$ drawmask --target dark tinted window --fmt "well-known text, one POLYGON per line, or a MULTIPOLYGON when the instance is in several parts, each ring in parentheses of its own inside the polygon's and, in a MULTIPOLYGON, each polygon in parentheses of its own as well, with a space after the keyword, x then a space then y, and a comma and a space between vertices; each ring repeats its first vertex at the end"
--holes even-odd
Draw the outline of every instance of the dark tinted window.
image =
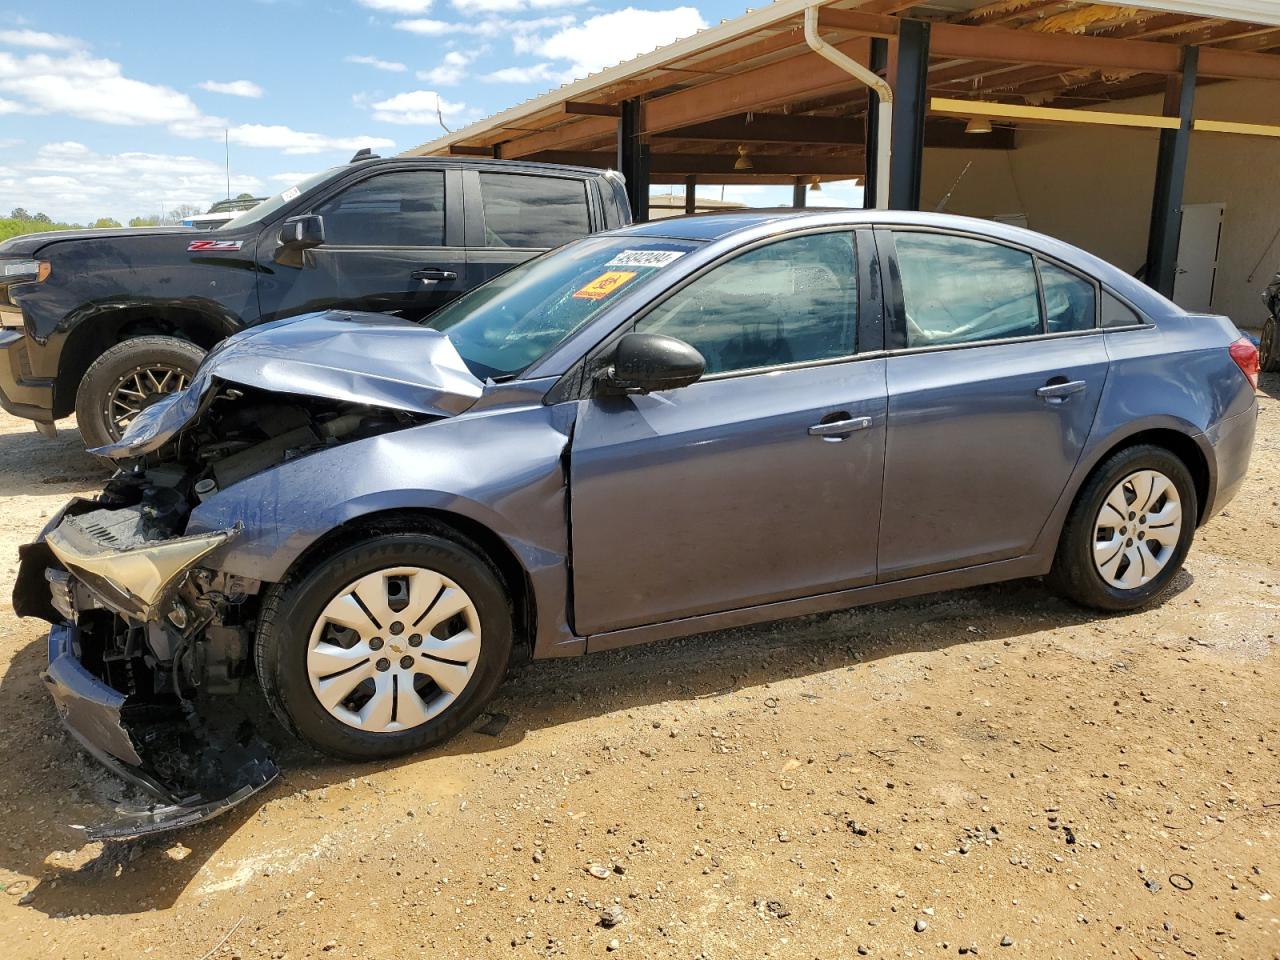
POLYGON ((1141 324, 1145 322, 1136 312, 1111 294, 1104 292, 1102 306, 1102 327, 1120 327, 1141 324))
POLYGON ((1039 264, 1045 304, 1047 332, 1051 333, 1095 329, 1097 317, 1095 289, 1092 283, 1068 271, 1041 259, 1039 264))
POLYGON ((326 243, 338 245, 375 246, 440 246, 444 245, 445 203, 445 185, 443 171, 412 171, 378 175, 357 183, 313 210, 324 217, 326 243))
POLYGON ((694 345, 705 357, 707 374, 848 356, 856 350, 857 287, 852 234, 833 233, 792 238, 753 250, 715 268, 660 305, 637 323, 636 330, 673 336, 694 345))
POLYGON ((907 318, 907 346, 914 347, 955 344, 1040 334, 1042 328, 1035 267, 1030 254, 1001 245, 969 238, 936 234, 898 232, 894 234, 907 318))
POLYGON ((481 172, 480 177, 485 225, 485 244, 491 247, 541 248, 556 247, 589 234, 588 208, 585 183, 581 180, 481 172))

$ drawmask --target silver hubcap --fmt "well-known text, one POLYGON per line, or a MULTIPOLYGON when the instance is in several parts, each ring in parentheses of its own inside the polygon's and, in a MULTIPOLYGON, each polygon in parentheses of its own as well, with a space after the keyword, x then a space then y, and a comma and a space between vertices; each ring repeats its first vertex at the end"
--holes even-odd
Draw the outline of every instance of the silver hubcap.
POLYGON ((311 686, 319 702, 330 714, 351 727, 370 732, 398 732, 423 724, 449 707, 463 691, 475 671, 481 648, 480 618, 472 599, 459 585, 435 571, 417 567, 392 567, 369 574, 343 588, 326 606, 311 632, 306 662, 311 686))
POLYGON ((160 364, 153 364, 132 370, 119 381, 109 396, 106 413, 117 440, 139 412, 160 397, 186 388, 189 378, 188 373, 175 366, 160 364))
POLYGON ((1146 584, 1166 567, 1177 546, 1182 525, 1182 508, 1176 487, 1170 479, 1158 471, 1144 470, 1133 473, 1118 483, 1108 495, 1101 508, 1095 525, 1094 560, 1097 570, 1108 584, 1119 589, 1134 589, 1146 584))

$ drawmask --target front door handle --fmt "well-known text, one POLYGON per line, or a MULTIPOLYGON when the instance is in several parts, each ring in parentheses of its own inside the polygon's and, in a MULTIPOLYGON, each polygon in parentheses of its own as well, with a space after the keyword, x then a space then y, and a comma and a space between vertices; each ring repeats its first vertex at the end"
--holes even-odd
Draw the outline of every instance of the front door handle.
POLYGON ((458 276, 456 272, 432 268, 414 271, 410 274, 411 278, 427 282, 452 281, 456 280, 458 276))
POLYGON ((862 417, 852 418, 846 415, 839 419, 825 420, 808 428, 808 435, 822 437, 842 437, 870 427, 873 421, 871 417, 862 417))
POLYGON ((1087 382, 1083 380, 1069 381, 1057 379, 1037 388, 1036 396, 1051 403, 1063 403, 1073 395, 1086 390, 1087 382))

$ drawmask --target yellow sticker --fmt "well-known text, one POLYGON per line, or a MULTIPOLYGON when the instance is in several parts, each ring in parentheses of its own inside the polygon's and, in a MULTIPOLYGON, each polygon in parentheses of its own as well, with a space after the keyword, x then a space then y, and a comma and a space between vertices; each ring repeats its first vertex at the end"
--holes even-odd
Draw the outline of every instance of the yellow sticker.
POLYGON ((573 298, 597 301, 607 297, 636 276, 636 272, 620 271, 609 271, 596 278, 573 294, 573 298))

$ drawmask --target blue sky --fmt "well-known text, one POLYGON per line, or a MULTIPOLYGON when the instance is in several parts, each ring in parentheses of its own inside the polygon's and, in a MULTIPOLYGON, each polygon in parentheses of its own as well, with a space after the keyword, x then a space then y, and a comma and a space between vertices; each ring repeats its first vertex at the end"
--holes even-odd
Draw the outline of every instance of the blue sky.
MULTIPOLYGON (((437 97, 447 125, 454 129, 558 85, 743 12, 737 0, 637 3, 578 0, 223 0, 212 4, 183 0, 44 0, 41 4, 0 8, 0 213, 18 206, 72 221, 151 214, 188 202, 203 206, 225 195, 223 130, 231 137, 232 193, 274 194, 309 172, 346 161, 363 144, 387 155, 439 136, 437 97)), ((753 203, 789 202, 789 188, 728 188, 726 196, 753 203)), ((832 195, 850 191, 828 187, 826 203, 850 202, 832 195)))

